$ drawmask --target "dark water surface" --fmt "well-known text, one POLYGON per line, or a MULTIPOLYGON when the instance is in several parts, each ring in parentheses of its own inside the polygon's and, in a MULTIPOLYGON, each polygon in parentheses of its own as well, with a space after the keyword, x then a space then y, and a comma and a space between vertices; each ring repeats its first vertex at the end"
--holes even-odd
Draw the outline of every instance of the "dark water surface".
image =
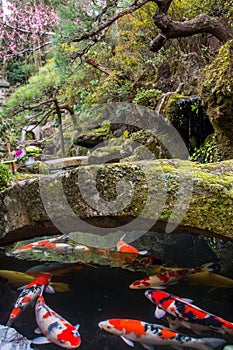
MULTIPOLYGON (((62 277, 54 277, 53 281, 69 283, 71 290, 65 293, 44 294, 45 300, 49 306, 73 324, 80 324, 79 331, 82 339, 81 350, 127 350, 131 348, 119 338, 99 329, 98 322, 111 318, 132 318, 154 323, 167 324, 162 320, 155 320, 154 315, 154 305, 144 297, 144 290, 131 290, 128 286, 136 279, 145 277, 145 273, 128 271, 120 268, 113 268, 100 266, 96 268, 86 267, 81 270, 75 270, 62 277)), ((233 251, 230 252, 231 243, 228 247, 228 252, 232 253, 223 261, 219 260, 219 251, 225 247, 224 242, 217 242, 218 249, 217 253, 210 249, 207 239, 177 236, 171 240, 163 238, 156 242, 156 255, 160 253, 167 266, 193 267, 211 261, 216 263, 216 272, 224 270, 226 276, 233 278, 232 260, 233 251)), ((176 285, 167 287, 167 291, 183 297, 194 299, 194 304, 208 311, 233 322, 233 288, 222 288, 209 292, 211 287, 201 286, 190 286, 184 281, 176 285)), ((8 285, 0 293, 0 324, 6 324, 7 320, 19 293, 13 286, 8 285)), ((33 308, 28 308, 15 322, 13 326, 22 334, 29 339, 35 338, 34 330, 37 326, 35 320, 33 308)), ((28 268, 41 263, 37 262, 26 262, 8 257, 2 254, 0 258, 1 269, 15 270, 25 272, 28 268)), ((150 249, 153 254, 153 244, 148 237, 144 243, 144 238, 138 243, 138 248, 150 249)), ((35 349, 57 350, 62 348, 52 344, 34 345, 35 349)), ((224 336, 228 344, 233 344, 233 337, 224 336)), ((140 344, 135 344, 135 350, 143 349, 140 344)), ((213 333, 209 336, 219 337, 218 333, 213 333)), ((136 241, 133 245, 137 246, 136 241)))

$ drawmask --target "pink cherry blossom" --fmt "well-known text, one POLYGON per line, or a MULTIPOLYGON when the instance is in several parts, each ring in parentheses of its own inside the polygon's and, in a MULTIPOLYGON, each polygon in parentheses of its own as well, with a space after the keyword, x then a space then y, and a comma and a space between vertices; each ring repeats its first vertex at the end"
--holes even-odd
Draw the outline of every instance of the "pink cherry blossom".
POLYGON ((59 25, 59 20, 58 16, 53 9, 42 2, 40 4, 18 1, 20 0, 9 2, 8 0, 4 0, 0 6, 0 39, 1 43, 0 60, 5 61, 15 55, 19 55, 29 51, 34 51, 39 46, 43 46, 50 42, 51 38, 54 34, 55 28, 59 25))

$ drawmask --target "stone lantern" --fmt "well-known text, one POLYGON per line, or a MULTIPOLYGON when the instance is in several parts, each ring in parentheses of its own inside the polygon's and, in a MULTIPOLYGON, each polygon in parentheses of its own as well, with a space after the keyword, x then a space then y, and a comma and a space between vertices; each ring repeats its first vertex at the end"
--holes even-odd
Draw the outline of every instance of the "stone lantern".
POLYGON ((1 72, 0 75, 0 107, 3 106, 6 95, 7 90, 9 89, 10 85, 1 75, 1 72))

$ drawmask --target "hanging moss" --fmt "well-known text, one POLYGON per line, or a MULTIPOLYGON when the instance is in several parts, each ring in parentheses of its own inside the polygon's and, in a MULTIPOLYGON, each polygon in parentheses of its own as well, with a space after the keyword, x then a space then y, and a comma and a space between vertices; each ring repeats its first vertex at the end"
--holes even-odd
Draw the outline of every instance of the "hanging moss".
POLYGON ((187 96, 182 95, 177 93, 178 94, 172 94, 170 97, 166 106, 165 112, 166 116, 171 122, 173 121, 175 116, 178 114, 179 108, 177 103, 178 101, 179 100, 186 97, 187 96))

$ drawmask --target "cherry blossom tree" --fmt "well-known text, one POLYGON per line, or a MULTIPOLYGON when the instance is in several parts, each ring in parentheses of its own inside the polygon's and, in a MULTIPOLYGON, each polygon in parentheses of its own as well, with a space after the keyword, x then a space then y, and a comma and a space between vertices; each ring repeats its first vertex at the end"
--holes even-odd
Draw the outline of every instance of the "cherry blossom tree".
POLYGON ((43 1, 39 3, 33 2, 2 0, 0 3, 0 45, 1 43, 0 59, 3 64, 14 56, 21 56, 27 53, 31 53, 49 45, 51 38, 54 34, 55 28, 59 23, 59 19, 56 13, 51 6, 45 5, 43 1))

